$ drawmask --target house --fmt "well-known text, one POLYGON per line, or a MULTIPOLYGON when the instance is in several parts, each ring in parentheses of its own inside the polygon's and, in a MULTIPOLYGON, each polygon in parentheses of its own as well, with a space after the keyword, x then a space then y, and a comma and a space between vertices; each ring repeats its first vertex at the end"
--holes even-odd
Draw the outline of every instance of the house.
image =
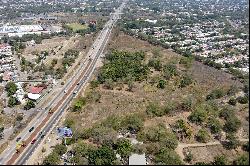
POLYGON ((29 90, 30 93, 35 94, 40 94, 44 88, 45 87, 39 87, 31 86, 29 90))
POLYGON ((146 165, 146 158, 145 154, 140 154, 142 155, 138 154, 132 154, 129 158, 129 165, 146 165))

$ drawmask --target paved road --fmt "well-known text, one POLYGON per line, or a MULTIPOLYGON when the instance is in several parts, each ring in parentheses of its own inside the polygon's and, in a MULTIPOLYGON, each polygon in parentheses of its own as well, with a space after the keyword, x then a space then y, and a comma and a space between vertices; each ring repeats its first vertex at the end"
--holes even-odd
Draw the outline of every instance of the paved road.
POLYGON ((45 135, 51 128, 57 119, 58 120, 65 109, 80 90, 86 83, 92 74, 94 70, 96 63, 105 47, 113 27, 119 17, 119 14, 125 6, 125 1, 116 11, 114 14, 112 14, 110 19, 105 25, 103 29, 95 41, 93 45, 93 49, 90 50, 88 54, 89 58, 87 61, 83 62, 80 66, 79 72, 76 72, 76 75, 70 79, 63 89, 61 94, 60 92, 48 105, 43 112, 36 119, 31 125, 35 128, 33 132, 28 132, 28 130, 24 130, 21 134, 23 139, 26 142, 27 146, 26 148, 21 148, 19 154, 15 153, 15 143, 8 149, 2 153, 1 158, 2 156, 1 164, 14 164, 17 158, 18 160, 15 164, 23 164, 29 158, 32 153, 37 147, 41 140, 38 136, 38 133, 43 132, 45 135), (29 146, 29 144, 34 138, 38 138, 35 144, 29 146), (48 114, 49 108, 53 108, 55 114, 48 114), (21 153, 25 151, 25 154, 21 153))

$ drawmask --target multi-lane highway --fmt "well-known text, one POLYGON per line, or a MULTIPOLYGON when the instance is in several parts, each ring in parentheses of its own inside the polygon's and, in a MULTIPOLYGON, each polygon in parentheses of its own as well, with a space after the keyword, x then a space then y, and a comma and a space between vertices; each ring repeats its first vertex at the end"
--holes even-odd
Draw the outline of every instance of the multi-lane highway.
POLYGON ((119 8, 115 10, 115 12, 111 14, 110 19, 105 25, 102 31, 100 32, 92 46, 87 55, 88 59, 86 59, 82 62, 80 66, 75 72, 75 73, 68 81, 58 94, 54 98, 46 107, 43 111, 40 111, 38 115, 32 121, 17 137, 21 137, 21 141, 25 141, 27 146, 20 149, 19 153, 16 153, 16 143, 14 139, 11 143, 9 147, 0 155, 0 164, 16 164, 20 165, 24 164, 34 151, 42 140, 41 135, 47 134, 69 105, 72 100, 85 85, 91 76, 95 68, 96 63, 104 49, 107 43, 113 27, 120 16, 119 16, 125 6, 127 0, 125 0, 119 8), (31 141, 36 138, 36 142, 31 145, 31 141), (31 127, 34 127, 33 131, 29 132, 31 127), (53 114, 49 113, 49 110, 53 110, 53 114))

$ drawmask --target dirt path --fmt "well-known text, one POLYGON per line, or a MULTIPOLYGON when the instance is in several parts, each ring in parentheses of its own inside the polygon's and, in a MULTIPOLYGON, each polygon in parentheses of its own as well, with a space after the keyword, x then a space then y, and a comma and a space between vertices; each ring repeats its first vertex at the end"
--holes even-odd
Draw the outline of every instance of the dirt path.
MULTIPOLYGON (((189 147, 202 147, 215 145, 219 145, 222 143, 219 141, 213 141, 215 142, 201 143, 188 144, 184 143, 179 143, 176 149, 175 150, 179 156, 180 156, 183 161, 185 157, 183 153, 183 149, 189 147)), ((249 141, 249 139, 239 139, 240 142, 245 142, 249 141)), ((187 164, 189 163, 184 163, 187 164)))

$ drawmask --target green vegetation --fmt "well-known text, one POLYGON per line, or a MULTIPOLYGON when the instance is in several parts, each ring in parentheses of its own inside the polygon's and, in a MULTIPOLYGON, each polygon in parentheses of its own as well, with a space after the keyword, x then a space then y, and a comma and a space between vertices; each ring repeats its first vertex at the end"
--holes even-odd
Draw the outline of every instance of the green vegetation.
POLYGON ((247 104, 248 102, 248 97, 246 96, 241 97, 243 96, 241 96, 237 98, 237 101, 241 104, 247 104))
POLYGON ((60 161, 60 157, 57 153, 53 152, 51 153, 44 159, 42 164, 45 165, 58 165, 60 161))
POLYGON ((166 85, 166 81, 164 80, 159 80, 159 82, 157 86, 159 88, 164 89, 166 85))
POLYGON ((91 150, 88 155, 88 163, 91 165, 115 165, 116 157, 114 152, 110 147, 106 146, 103 146, 95 150, 91 150))
POLYGON ((218 99, 224 96, 225 94, 224 90, 220 89, 216 89, 212 91, 211 91, 209 95, 208 94, 206 98, 207 100, 218 99))
POLYGON ((149 68, 150 67, 152 67, 157 71, 161 71, 162 67, 162 65, 159 59, 150 59, 148 63, 149 68))
POLYGON ((204 143, 208 142, 210 138, 210 136, 207 130, 203 129, 200 129, 197 134, 196 136, 197 140, 198 141, 204 143))
MULTIPOLYGON (((146 143, 155 143, 159 144, 160 147, 164 147, 169 149, 173 149, 173 150, 177 147, 178 143, 177 139, 175 135, 175 134, 170 131, 166 129, 164 125, 157 125, 157 126, 146 128, 138 134, 138 139, 139 139, 146 143)), ((156 148, 155 150, 157 150, 156 148)))
POLYGON ((190 139, 192 135, 191 125, 190 127, 183 119, 178 119, 180 120, 177 120, 173 126, 173 130, 181 140, 185 138, 186 138, 190 139))
POLYGON ((166 148, 162 148, 164 149, 161 149, 159 153, 157 153, 155 159, 155 163, 158 165, 181 165, 183 164, 180 158, 176 152, 174 150, 166 148))
POLYGON ((142 64, 142 62, 145 56, 144 53, 140 52, 131 53, 123 51, 113 51, 113 52, 107 55, 106 60, 107 58, 107 63, 105 63, 101 70, 99 75, 98 76, 98 82, 103 83, 109 80, 116 82, 120 80, 127 81, 135 80, 136 81, 140 81, 146 78, 148 73, 148 68, 147 66, 142 64))
POLYGON ((163 68, 163 75, 166 80, 168 80, 174 76, 177 76, 178 75, 176 65, 172 64, 169 63, 169 64, 164 65, 163 68))
POLYGON ((8 82, 5 87, 5 89, 7 92, 8 96, 11 96, 15 94, 17 90, 17 85, 13 82, 8 82))
POLYGON ((83 97, 78 98, 76 101, 75 101, 73 105, 72 110, 74 112, 80 111, 83 107, 83 105, 84 107, 86 103, 86 99, 83 97))
POLYGON ((222 125, 219 120, 214 117, 210 117, 208 120, 208 121, 207 125, 211 132, 211 133, 215 134, 220 132, 222 129, 222 125))
POLYGON ((211 164, 216 165, 228 165, 228 161, 226 157, 223 155, 221 156, 216 156, 214 159, 213 163, 211 164))
POLYGON ((238 165, 249 165, 249 154, 244 154, 240 155, 236 160, 234 160, 233 164, 238 165))
POLYGON ((121 157, 129 157, 131 155, 133 148, 132 144, 131 143, 128 139, 119 139, 116 144, 116 147, 117 153, 121 155, 121 157))
POLYGON ((191 76, 186 74, 186 75, 183 76, 180 83, 180 87, 183 88, 191 84, 192 84, 193 81, 191 76))
POLYGON ((8 107, 14 107, 16 105, 20 104, 20 103, 16 97, 11 96, 8 101, 8 107))
POLYGON ((78 23, 72 23, 70 24, 66 24, 66 27, 74 32, 79 32, 79 31, 87 29, 89 27, 87 25, 83 25, 78 23))
POLYGON ((25 110, 28 110, 32 108, 35 108, 35 104, 32 100, 28 100, 25 106, 24 107, 25 110))
POLYGON ((236 149, 239 145, 240 143, 237 139, 235 135, 230 133, 230 134, 227 135, 227 140, 229 141, 225 144, 226 148, 231 149, 236 149))

